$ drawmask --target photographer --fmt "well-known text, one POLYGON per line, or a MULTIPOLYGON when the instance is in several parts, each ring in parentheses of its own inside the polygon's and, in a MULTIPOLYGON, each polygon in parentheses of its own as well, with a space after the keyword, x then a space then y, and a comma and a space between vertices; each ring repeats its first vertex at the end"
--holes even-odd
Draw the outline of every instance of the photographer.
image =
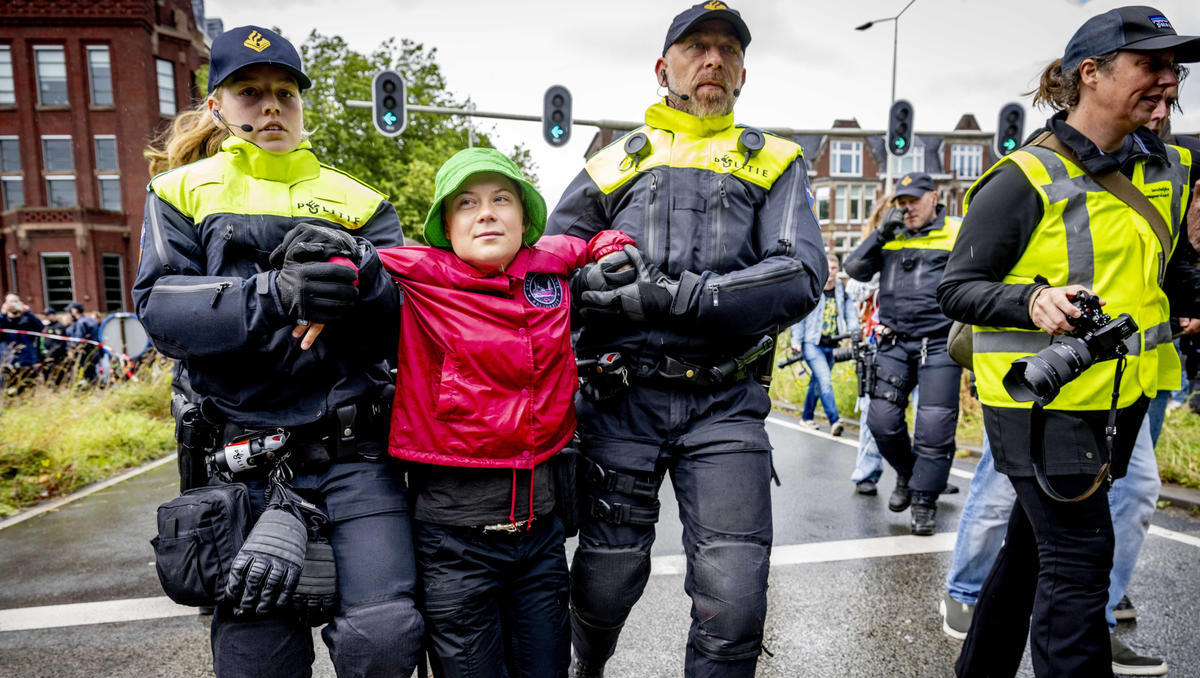
POLYGON ((939 204, 935 185, 928 173, 914 172, 902 177, 894 194, 898 208, 885 211, 880 227, 868 235, 845 260, 845 269, 852 278, 865 283, 879 272, 879 321, 887 329, 879 331, 879 346, 875 361, 874 385, 866 419, 881 454, 897 472, 897 482, 887 505, 892 512, 902 512, 911 505, 910 528, 913 535, 930 536, 935 532, 937 498, 945 490, 955 446, 961 369, 948 355, 946 345, 951 321, 943 315, 936 301, 936 289, 959 228, 959 219, 946 216, 945 206, 939 204), (905 412, 911 392, 920 385, 913 438, 909 437, 905 412))
MULTIPOLYGON (((38 337, 14 332, 0 333, 0 360, 3 364, 5 388, 20 390, 32 377, 39 362, 38 337)), ((0 311, 0 329, 33 332, 42 332, 43 325, 15 293, 6 295, 0 311)))
POLYGON ((828 253, 827 258, 829 269, 829 276, 816 308, 800 322, 791 328, 791 349, 795 352, 801 352, 812 373, 804 401, 801 424, 816 431, 817 427, 813 419, 818 398, 830 423, 830 433, 834 436, 840 436, 844 429, 838 414, 831 371, 835 362, 834 351, 842 337, 854 329, 855 324, 851 306, 842 283, 838 276, 840 266, 836 254, 828 253))
POLYGON ((1197 311, 1197 271, 1180 259, 1186 243, 1177 248, 1184 206, 1196 179, 1190 152, 1164 144, 1143 126, 1178 82, 1178 62, 1200 60, 1200 38, 1178 36, 1162 14, 1147 7, 1123 7, 1091 18, 1070 39, 1063 57, 1046 67, 1034 102, 1059 110, 1027 146, 1003 158, 968 191, 966 216, 938 292, 946 315, 975 325, 973 365, 996 469, 1011 478, 1017 498, 1003 548, 984 585, 956 668, 958 676, 1014 676, 1028 636, 1036 676, 1111 676, 1111 653, 1104 613, 1114 540, 1106 492, 1095 490, 1110 477, 1122 477, 1150 395, 1179 367, 1166 326, 1169 311, 1190 316, 1197 311), (1026 381, 1005 377, 1016 358, 1026 381), (1121 342, 1106 339, 1114 331, 1132 333, 1121 342), (1037 396, 1037 407, 1013 397, 1005 383, 1023 400, 1037 396), (1107 306, 1088 305, 1091 291, 1107 306), (1075 334, 1064 342, 1049 335, 1075 334))

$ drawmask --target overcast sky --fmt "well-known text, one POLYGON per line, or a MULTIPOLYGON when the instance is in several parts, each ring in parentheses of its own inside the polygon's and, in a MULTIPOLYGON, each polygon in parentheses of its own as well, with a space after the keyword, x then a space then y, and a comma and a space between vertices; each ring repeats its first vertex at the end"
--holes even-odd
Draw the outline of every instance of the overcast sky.
MULTIPOLYGON (((544 90, 557 83, 572 90, 575 118, 639 120, 658 94, 653 69, 671 19, 690 3, 635 0, 588 2, 537 0, 278 0, 269 6, 237 0, 206 0, 206 14, 223 19, 226 29, 248 24, 280 27, 286 38, 300 44, 312 29, 344 37, 353 48, 366 53, 388 37, 408 38, 434 48, 448 86, 459 97, 471 96, 479 110, 540 115, 544 90)), ((1026 132, 1048 116, 1020 95, 1033 87, 1044 65, 1062 55, 1067 40, 1087 18, 1126 3, 1096 0, 918 0, 900 17, 896 95, 913 103, 917 132, 951 130, 963 113, 974 113, 983 129, 994 131, 999 110, 1006 102, 1019 101, 1028 109, 1026 132)), ((734 113, 738 122, 764 127, 829 128, 835 118, 856 118, 863 128, 883 129, 890 101, 894 25, 889 21, 858 32, 854 26, 901 12, 909 0, 812 1, 808 0, 744 0, 729 4, 740 11, 753 36, 746 57, 747 81, 734 113)), ((577 126, 568 145, 552 149, 542 139, 538 123, 480 120, 503 152, 522 142, 531 149, 544 195, 551 207, 580 168, 594 128, 577 126)), ((1200 4, 1195 0, 1155 0, 1180 34, 1200 35, 1200 4)), ((1200 76, 1199 72, 1180 91, 1183 110, 1173 121, 1176 131, 1200 131, 1200 76)))

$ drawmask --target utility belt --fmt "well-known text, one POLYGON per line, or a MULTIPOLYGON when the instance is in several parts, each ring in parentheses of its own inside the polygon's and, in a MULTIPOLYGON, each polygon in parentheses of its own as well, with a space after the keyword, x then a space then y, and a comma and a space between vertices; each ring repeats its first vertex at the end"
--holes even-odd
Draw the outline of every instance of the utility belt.
POLYGON ((950 325, 943 328, 933 331, 920 334, 907 334, 887 327, 880 324, 876 330, 876 335, 881 342, 894 344, 901 341, 931 341, 949 336, 950 330, 950 325))
POLYGON ((296 470, 321 468, 331 463, 351 461, 376 461, 386 456, 387 434, 391 416, 391 401, 390 397, 383 400, 351 403, 335 409, 332 416, 304 426, 268 429, 250 428, 231 422, 213 423, 200 414, 200 407, 188 402, 176 417, 180 454, 189 458, 180 462, 181 467, 204 468, 204 481, 212 477, 232 478, 265 477, 270 470, 285 461, 296 470))
POLYGON ((762 336, 755 345, 740 355, 711 364, 704 364, 666 355, 627 355, 614 351, 587 358, 581 357, 577 362, 584 396, 596 402, 612 398, 626 390, 632 382, 637 381, 673 387, 683 386, 703 390, 722 388, 752 377, 769 384, 771 363, 770 358, 775 341, 772 334, 762 336))

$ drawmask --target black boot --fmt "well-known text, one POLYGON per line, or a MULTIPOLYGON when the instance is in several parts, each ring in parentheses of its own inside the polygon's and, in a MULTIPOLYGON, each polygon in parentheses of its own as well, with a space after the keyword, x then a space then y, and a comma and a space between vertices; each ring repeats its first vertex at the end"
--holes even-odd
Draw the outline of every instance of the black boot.
POLYGON ((908 508, 911 502, 911 492, 908 485, 910 477, 898 474, 896 484, 890 496, 888 503, 888 508, 893 512, 901 512, 908 508))
POLYGON ((931 502, 924 499, 916 499, 911 506, 911 515, 910 530, 913 535, 922 536, 931 536, 935 533, 936 519, 936 500, 931 502))
POLYGON ((573 657, 568 674, 568 678, 603 678, 603 665, 593 665, 585 661, 580 660, 577 658, 573 657))

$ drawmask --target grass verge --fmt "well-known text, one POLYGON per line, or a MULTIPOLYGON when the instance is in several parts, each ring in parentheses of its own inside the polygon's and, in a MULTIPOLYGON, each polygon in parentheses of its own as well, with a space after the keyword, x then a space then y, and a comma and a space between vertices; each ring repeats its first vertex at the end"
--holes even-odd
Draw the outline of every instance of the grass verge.
POLYGON ((167 454, 174 448, 173 425, 169 411, 171 390, 169 362, 164 362, 140 368, 137 381, 124 381, 103 389, 79 389, 36 386, 16 396, 3 398, 0 414, 0 518, 14 513, 22 507, 72 492, 82 487, 167 454))

